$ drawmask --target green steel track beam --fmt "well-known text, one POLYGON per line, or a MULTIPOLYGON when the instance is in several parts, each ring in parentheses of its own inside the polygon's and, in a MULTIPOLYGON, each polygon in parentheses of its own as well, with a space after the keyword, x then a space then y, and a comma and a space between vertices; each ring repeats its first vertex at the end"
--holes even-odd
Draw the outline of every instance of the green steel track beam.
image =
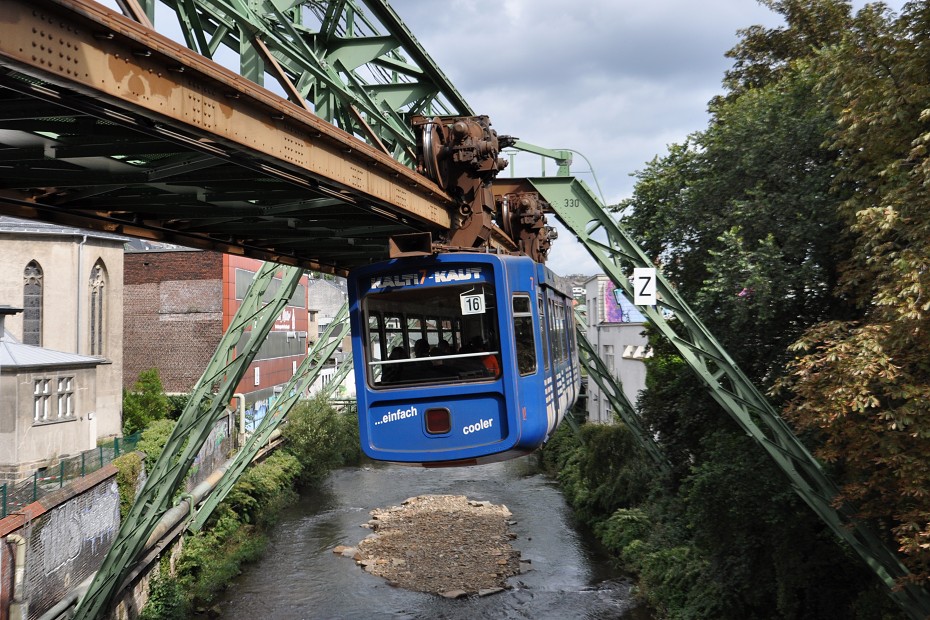
MULTIPOLYGON (((415 140, 409 121, 410 115, 473 115, 469 105, 385 0, 139 0, 147 15, 156 16, 155 5, 162 4, 175 14, 176 24, 153 23, 156 30, 165 33, 180 29, 180 37, 189 48, 211 58, 219 57, 218 50, 221 46, 238 61, 240 74, 262 85, 266 74, 276 79, 287 98, 410 165, 413 161, 412 150, 415 140)), ((162 20, 171 14, 158 13, 162 20)))
POLYGON ((303 272, 300 268, 265 263, 255 276, 248 292, 206 369, 194 389, 190 399, 126 518, 122 522, 115 539, 88 590, 77 606, 74 617, 83 620, 94 620, 106 616, 114 596, 122 588, 123 583, 163 514, 169 509, 200 449, 231 399, 236 386, 297 287, 303 272), (262 299, 279 271, 283 272, 280 286, 266 303, 262 299), (236 344, 247 331, 250 338, 242 355, 235 356, 236 344))
POLYGON ((347 355, 343 361, 342 365, 337 370, 329 382, 322 388, 321 392, 325 398, 332 399, 333 394, 344 381, 347 376, 352 369, 352 359, 351 355, 347 355))
POLYGON ((273 407, 265 415, 257 428, 238 452, 211 493, 202 503, 188 529, 195 532, 202 528, 211 514, 227 495, 247 467, 293 407, 317 377, 324 363, 340 344, 341 340, 337 338, 330 339, 335 332, 340 333, 348 324, 348 304, 345 303, 330 324, 301 363, 297 371, 283 388, 281 397, 277 399, 273 407))
MULTIPOLYGON (((930 616, 930 591, 907 582, 909 572, 895 552, 866 524, 855 519, 851 507, 835 504, 839 490, 823 471, 820 465, 771 405, 743 373, 729 355, 662 275, 657 273, 658 306, 637 306, 659 332, 667 338, 704 383, 712 397, 724 408, 746 433, 757 441, 788 477, 797 493, 831 529, 837 536, 848 544, 874 572, 888 589, 889 596, 912 618, 924 620, 930 616)), ((528 183, 549 202, 558 218, 576 236, 618 288, 633 302, 633 292, 628 278, 632 267, 654 268, 654 264, 634 241, 616 222, 584 182, 571 178, 549 177, 528 179, 528 183)))
POLYGON ((617 413, 641 446, 663 473, 669 473, 671 469, 670 464, 655 442, 654 438, 643 425, 639 415, 623 391, 621 383, 611 372, 600 358, 594 346, 587 340, 583 322, 576 309, 576 334, 579 350, 579 358, 581 363, 587 371, 589 379, 595 381, 602 393, 608 400, 613 411, 617 413))

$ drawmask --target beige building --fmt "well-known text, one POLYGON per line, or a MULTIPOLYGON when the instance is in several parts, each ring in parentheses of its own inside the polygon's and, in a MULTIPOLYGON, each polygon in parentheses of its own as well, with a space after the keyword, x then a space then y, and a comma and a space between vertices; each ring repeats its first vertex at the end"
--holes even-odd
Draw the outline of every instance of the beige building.
MULTIPOLYGON (((39 222, 0 216, 0 305, 24 309, 5 318, 5 344, 31 359, 57 361, 64 374, 49 375, 47 385, 34 373, 44 374, 41 365, 27 370, 0 369, 4 376, 0 404, 0 468, 16 453, 33 462, 76 453, 94 447, 98 439, 116 436, 121 433, 123 323, 123 237, 39 222), (74 415, 65 415, 61 421, 49 420, 44 411, 45 403, 35 404, 47 394, 54 397, 54 417, 57 413, 59 381, 70 377, 72 381, 74 415), (12 420, 31 419, 44 429, 42 433, 28 432, 12 420), (10 395, 9 380, 14 374, 22 384, 10 395), (36 419, 36 406, 41 412, 36 419), (93 381, 86 374, 93 372, 93 381)), ((67 393, 69 389, 65 381, 60 389, 67 393)))
POLYGON ((95 410, 97 369, 104 361, 100 358, 60 352, 19 343, 3 326, 5 318, 20 313, 22 309, 0 306, 0 482, 15 482, 27 478, 36 470, 53 465, 59 457, 80 453, 96 446, 95 410))

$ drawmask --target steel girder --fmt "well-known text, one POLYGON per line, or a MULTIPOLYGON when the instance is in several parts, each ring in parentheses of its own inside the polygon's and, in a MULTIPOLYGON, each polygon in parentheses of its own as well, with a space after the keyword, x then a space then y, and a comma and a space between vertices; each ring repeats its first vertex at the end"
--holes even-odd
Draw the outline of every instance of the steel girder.
POLYGON ((341 308, 325 331, 318 339, 287 384, 283 387, 281 396, 263 418, 256 429, 237 453, 232 462, 223 473, 221 478, 214 489, 198 508, 189 528, 192 532, 200 530, 214 510, 227 495, 241 475, 286 416, 318 376, 323 365, 341 342, 339 336, 348 325, 348 303, 341 308))
POLYGON ((145 11, 158 31, 167 32, 175 26, 156 22, 158 3, 174 11, 185 45, 209 58, 219 58, 221 47, 238 59, 240 74, 262 85, 267 72, 288 98, 409 165, 413 163, 414 138, 409 121, 410 115, 472 115, 468 104, 411 33, 395 11, 383 0, 142 0, 145 11))
POLYGON ((296 267, 285 267, 266 262, 255 276, 248 292, 207 367, 195 387, 187 404, 121 527, 90 587, 78 604, 74 617, 83 620, 94 620, 106 614, 115 594, 124 587, 127 576, 161 518, 170 507, 179 491, 190 468, 213 427, 232 398, 234 389, 256 354, 280 313, 295 292, 303 271, 296 267), (281 284, 267 302, 262 300, 278 272, 282 272, 281 284), (250 337, 242 355, 235 356, 236 344, 247 331, 250 337))
POLYGON ((389 236, 426 231, 442 236, 459 212, 457 203, 432 182, 384 152, 163 35, 90 0, 4 0, 0 22, 0 213, 249 256, 343 275, 354 266, 386 257, 389 236))
MULTIPOLYGON (((847 543, 873 571, 887 588, 889 596, 912 618, 923 620, 930 616, 930 591, 908 582, 909 572, 895 552, 867 524, 855 519, 851 507, 835 504, 839 490, 793 431, 746 376, 695 314, 661 274, 657 272, 658 306, 637 306, 659 332, 668 339, 705 385, 711 395, 750 437, 762 446, 788 478, 797 493, 842 541, 847 543)), ((549 202, 558 218, 575 235, 614 283, 632 303, 633 291, 629 279, 632 267, 653 268, 654 264, 636 243, 617 223, 587 186, 573 177, 528 178, 527 185, 539 193, 549 202)))

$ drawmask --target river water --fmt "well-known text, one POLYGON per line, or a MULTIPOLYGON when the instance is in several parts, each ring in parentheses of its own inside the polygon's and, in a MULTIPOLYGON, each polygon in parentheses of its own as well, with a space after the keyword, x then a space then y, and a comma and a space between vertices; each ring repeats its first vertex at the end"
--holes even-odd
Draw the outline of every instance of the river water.
POLYGON ((373 619, 447 619, 476 620, 568 618, 647 620, 649 616, 631 597, 632 583, 611 565, 591 537, 575 528, 571 513, 555 483, 539 472, 533 456, 500 463, 463 468, 427 469, 377 463, 358 468, 345 468, 332 473, 321 490, 307 495, 283 513, 262 560, 248 567, 230 586, 218 607, 224 620, 373 619), (401 504, 406 498, 427 494, 451 494, 506 505, 513 515, 511 530, 517 537, 511 544, 533 568, 508 580, 511 589, 494 595, 453 600, 389 586, 383 579, 364 572, 353 560, 334 555, 331 550, 339 544, 354 546, 371 532, 359 526, 368 521, 371 509, 401 504))

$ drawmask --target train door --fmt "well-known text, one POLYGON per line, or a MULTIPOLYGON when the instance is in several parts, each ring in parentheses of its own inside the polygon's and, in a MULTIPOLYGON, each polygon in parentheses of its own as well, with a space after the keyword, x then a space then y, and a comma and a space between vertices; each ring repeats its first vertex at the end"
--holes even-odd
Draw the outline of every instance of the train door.
POLYGON ((550 434, 554 429, 558 419, 557 412, 555 384, 556 371, 555 364, 556 356, 553 348, 552 315, 548 297, 547 289, 542 289, 538 297, 540 333, 543 347, 543 354, 545 373, 544 385, 548 427, 550 434))

